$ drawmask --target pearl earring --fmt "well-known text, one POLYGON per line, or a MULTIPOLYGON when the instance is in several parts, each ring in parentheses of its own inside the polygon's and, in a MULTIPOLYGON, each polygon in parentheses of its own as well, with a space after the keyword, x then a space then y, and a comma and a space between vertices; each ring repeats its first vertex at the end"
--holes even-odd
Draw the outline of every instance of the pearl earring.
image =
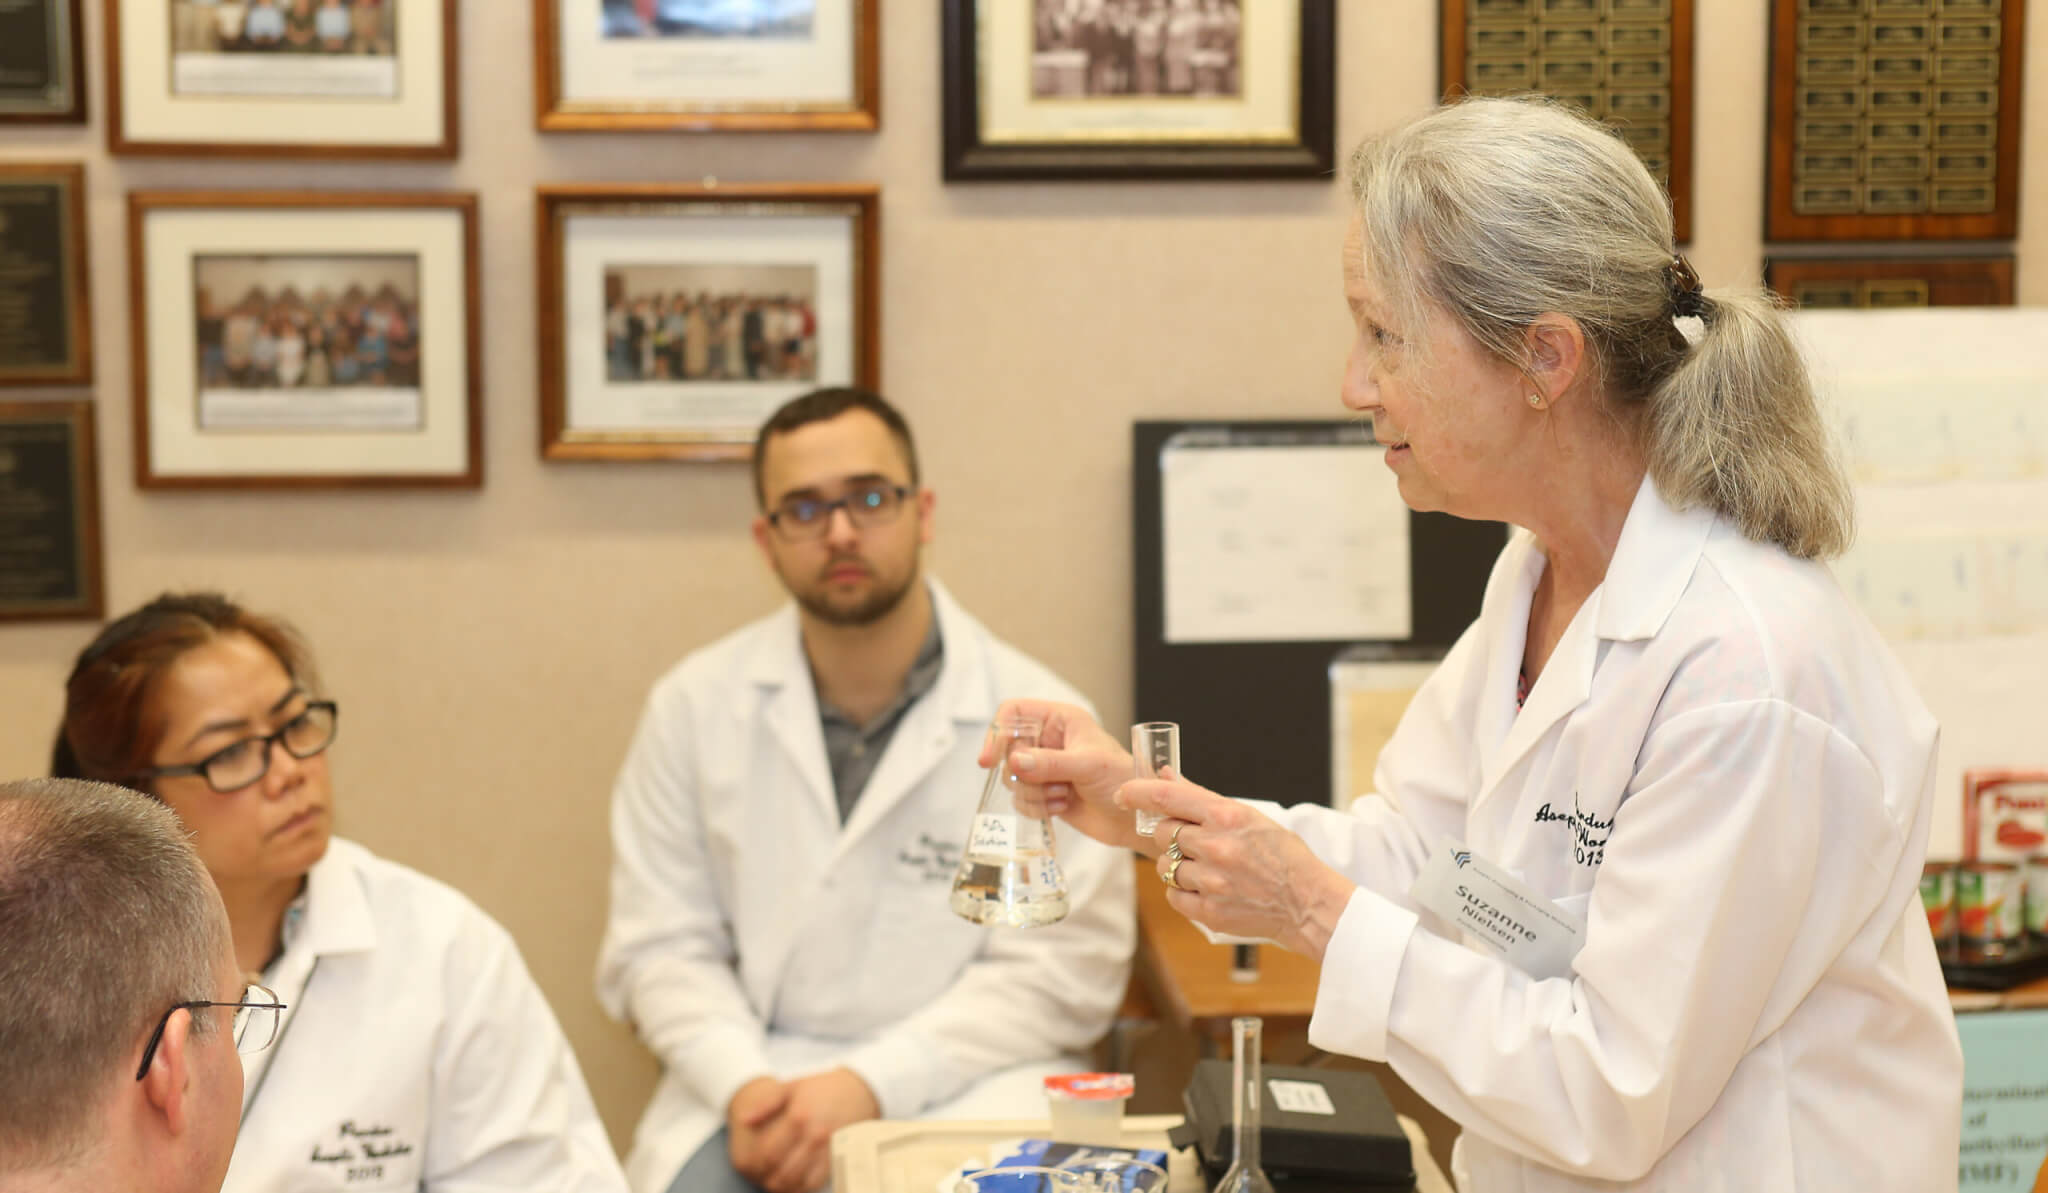
POLYGON ((1533 392, 1527 395, 1527 401, 1533 407, 1539 409, 1543 409, 1543 400, 1540 394, 1533 392))

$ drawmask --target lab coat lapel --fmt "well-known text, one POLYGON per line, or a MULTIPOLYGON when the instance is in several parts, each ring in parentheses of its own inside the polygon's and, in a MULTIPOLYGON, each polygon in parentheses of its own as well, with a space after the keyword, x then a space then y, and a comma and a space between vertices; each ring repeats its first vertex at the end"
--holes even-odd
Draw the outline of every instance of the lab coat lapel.
POLYGON ((333 839, 325 856, 308 872, 302 922, 288 933, 288 947, 264 982, 287 1008, 281 1013, 276 1035, 270 1047, 242 1058, 244 1070, 243 1115, 253 1106, 277 1057, 284 1053, 304 1000, 315 979, 320 959, 325 956, 368 951, 376 946, 375 922, 357 869, 361 848, 346 840, 333 839))
MULTIPOLYGON (((928 580, 944 652, 940 675, 933 689, 909 709, 856 804, 839 842, 838 854, 857 847, 862 838, 923 783, 956 747, 962 733, 979 733, 994 713, 985 647, 977 627, 936 580, 928 580)), ((961 832, 965 832, 978 792, 968 790, 957 793, 961 804, 961 832)))
POLYGON ((763 720, 805 790, 808 802, 835 827, 840 818, 825 749, 814 683, 802 643, 795 607, 790 604, 778 613, 750 668, 752 680, 761 691, 763 720))

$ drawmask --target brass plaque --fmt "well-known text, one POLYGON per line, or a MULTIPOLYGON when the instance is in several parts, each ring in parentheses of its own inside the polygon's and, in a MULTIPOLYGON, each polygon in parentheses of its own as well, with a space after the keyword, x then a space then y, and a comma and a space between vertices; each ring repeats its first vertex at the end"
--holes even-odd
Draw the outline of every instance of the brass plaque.
POLYGON ((1799 11, 1802 15, 1860 17, 1864 12, 1864 0, 1800 0, 1799 11))
POLYGON ((1935 109, 1944 115, 1989 115, 1996 112, 1998 99, 1998 90, 1992 86, 1940 86, 1935 89, 1935 109))
POLYGON ((1933 120, 1933 136, 1943 147, 1992 146, 1996 144, 1997 125, 1995 118, 1986 116, 1966 116, 1950 117, 1942 113, 1933 120))
POLYGON ((1534 0, 1471 0, 1473 14, 1479 21, 1508 20, 1526 22, 1534 16, 1534 0))
POLYGON ((1868 63, 1871 81, 1882 84, 1927 82, 1932 74, 1932 56, 1925 52, 1898 52, 1873 55, 1868 63))
POLYGON ((1866 62, 1860 53, 1808 53, 1800 55, 1798 77, 1801 82, 1816 83, 1857 83, 1862 81, 1866 62))
POLYGON ((1930 88, 1922 86, 1901 87, 1872 87, 1868 93, 1868 111, 1874 117, 1898 115, 1917 115, 1929 112, 1932 105, 1932 93, 1930 88))
POLYGON ((1668 22, 1672 15, 1671 0, 1607 0, 1606 14, 1610 21, 1655 21, 1668 22))
POLYGON ((1601 27, 1597 25, 1577 25, 1549 26, 1540 26, 1540 50, 1545 53, 1597 56, 1601 50, 1601 27))
POLYGON ((1667 85, 1670 77, 1668 60, 1662 57, 1632 57, 1628 58, 1611 58, 1607 60, 1607 81, 1611 87, 1659 87, 1667 85))
POLYGON ((1930 287, 1926 280, 1902 278, 1864 281, 1859 288, 1862 307, 1873 308, 1925 307, 1930 305, 1930 287))
POLYGON ((1857 286, 1853 283, 1844 281, 1808 281, 1798 283, 1793 287, 1792 296, 1794 302, 1801 307, 1825 309, 1850 309, 1859 306, 1859 295, 1857 286))
POLYGON ((1507 56, 1528 54, 1535 48, 1534 28, 1526 24, 1491 26, 1474 24, 1468 31, 1468 49, 1473 56, 1507 56))
POLYGON ((1798 94, 1798 107, 1802 114, 1825 115, 1851 115, 1861 113, 1864 109, 1865 89, 1860 87, 1834 86, 1801 87, 1798 94))
POLYGON ((1995 21, 1971 20, 1967 21, 1945 20, 1936 25, 1938 31, 1935 44, 1943 51, 1996 49, 2001 43, 2001 25, 1995 21))
POLYGON ((1996 82, 2001 68, 1999 56, 1994 52, 1949 52, 1938 54, 1935 59, 1935 78, 1941 82, 1996 82))
POLYGON ((1936 9, 1938 15, 1957 17, 1997 17, 2000 13, 2000 0, 1937 0, 1936 9))
POLYGON ((1926 146, 1929 142, 1933 121, 1924 117, 1873 119, 1866 122, 1866 141, 1873 148, 1914 147, 1926 146))
POLYGON ((1928 188, 1926 184, 1915 182, 1883 182, 1869 184, 1865 189, 1865 209, 1873 213, 1890 214, 1911 214, 1926 211, 1928 203, 1928 188))
POLYGON ((1856 184, 1818 183, 1802 183, 1796 189, 1794 199, 1795 210, 1805 214, 1853 214, 1861 210, 1862 192, 1856 184))
POLYGON ((1614 54, 1665 53, 1670 49, 1671 31, 1669 25, 1657 24, 1632 25, 1610 24, 1604 27, 1607 51, 1614 54))
POLYGON ((1937 182, 1934 186, 1933 209, 1939 213, 1979 213, 1994 210, 1996 203, 1996 188, 1991 181, 1975 182, 1937 182))
POLYGON ((1597 21, 1601 14, 1601 0, 1539 0, 1538 17, 1548 21, 1574 20, 1597 21))
POLYGON ((1607 114, 1610 119, 1621 120, 1645 120, 1662 119, 1670 112, 1670 97, 1667 90, 1615 90, 1608 93, 1607 114))
POLYGON ((1601 62, 1598 58, 1579 59, 1541 60, 1539 67, 1539 81, 1546 91, 1560 89, 1576 89, 1600 85, 1601 79, 1601 62))
POLYGON ((1933 167, 1937 180, 1942 182, 1986 179, 1994 178, 1996 166, 1995 150, 1989 149, 1953 149, 1941 148, 1933 152, 1933 167))
POLYGON ((1602 118, 1606 113, 1605 95, 1598 91, 1549 93, 1551 98, 1579 109, 1594 118, 1602 118))
POLYGON ((1475 58, 1468 61, 1468 86, 1474 91, 1485 93, 1531 89, 1535 82, 1532 60, 1524 58, 1508 59, 1483 59, 1475 58))
POLYGON ((1876 50, 1920 50, 1930 48, 1934 43, 1934 24, 1927 21, 1903 21, 1897 22, 1873 23, 1869 28, 1869 44, 1876 50))
POLYGON ((1923 180, 1929 176, 1932 166, 1932 154, 1924 148, 1879 150, 1868 153, 1865 158, 1864 177, 1873 180, 1923 180))
POLYGON ((1871 0, 1870 11, 1872 16, 1880 18, 1926 16, 1931 15, 1932 9, 1931 0, 1871 0))
POLYGON ((1815 20, 1802 22, 1799 27, 1799 43, 1801 48, 1813 50, 1826 49, 1860 49, 1866 44, 1865 29, 1862 23, 1854 21, 1815 20))
POLYGON ((1801 148, 1856 147, 1862 143, 1863 133, 1862 122, 1853 119, 1811 118, 1797 121, 1795 140, 1801 148))
POLYGON ((1797 167, 1798 176, 1816 181, 1829 180, 1856 180, 1859 176, 1861 156, 1853 151, 1827 151, 1803 152, 1798 156, 1797 167))

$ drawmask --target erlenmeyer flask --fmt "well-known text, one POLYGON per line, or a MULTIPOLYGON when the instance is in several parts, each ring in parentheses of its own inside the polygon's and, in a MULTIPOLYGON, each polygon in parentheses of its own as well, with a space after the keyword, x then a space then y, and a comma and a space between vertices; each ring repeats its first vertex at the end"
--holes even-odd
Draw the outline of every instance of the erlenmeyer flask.
POLYGON ((1037 721, 1013 717, 999 722, 990 729, 997 741, 996 762, 989 770, 951 891, 949 905, 955 913, 973 922, 1023 927, 1051 924, 1065 918, 1069 908, 1068 888, 1054 853, 1054 839, 1047 819, 1019 812, 1012 792, 1019 783, 1009 764, 1013 753, 1037 746, 1041 727, 1037 721))
POLYGON ((1274 1187, 1262 1169, 1260 1157, 1261 1105, 1260 1057, 1262 1020, 1255 1017, 1233 1018, 1233 1130, 1232 1163, 1212 1193, 1274 1193, 1274 1187))

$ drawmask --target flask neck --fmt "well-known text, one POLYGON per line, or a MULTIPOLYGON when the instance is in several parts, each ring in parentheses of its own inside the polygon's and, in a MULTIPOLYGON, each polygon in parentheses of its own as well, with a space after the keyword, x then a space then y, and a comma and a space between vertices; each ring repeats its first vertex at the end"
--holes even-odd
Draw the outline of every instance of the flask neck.
POLYGON ((1239 1019, 1234 1025, 1233 1074, 1233 1165, 1248 1172, 1259 1170, 1261 1163, 1260 1146, 1261 1124, 1260 1021, 1239 1019))

